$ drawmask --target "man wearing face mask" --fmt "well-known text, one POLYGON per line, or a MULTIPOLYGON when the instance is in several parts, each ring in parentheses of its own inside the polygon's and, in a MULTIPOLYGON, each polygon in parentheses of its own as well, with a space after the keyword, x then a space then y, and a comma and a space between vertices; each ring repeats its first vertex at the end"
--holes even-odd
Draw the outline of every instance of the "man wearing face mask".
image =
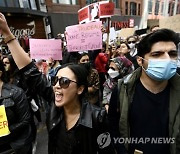
POLYGON ((140 67, 132 73, 118 83, 118 95, 114 95, 115 90, 112 94, 112 98, 114 96, 119 103, 120 117, 119 124, 119 128, 120 136, 124 138, 130 138, 134 141, 128 144, 124 143, 127 151, 129 154, 133 154, 135 150, 139 150, 146 154, 180 154, 180 82, 180 76, 176 73, 177 65, 177 46, 180 39, 176 33, 168 29, 161 29, 149 34, 142 39, 138 45, 138 56, 137 61, 140 67), (170 142, 166 142, 167 139, 170 142))
POLYGON ((106 77, 106 80, 104 84, 103 83, 104 88, 103 93, 103 99, 102 104, 105 106, 107 113, 108 111, 110 99, 112 92, 113 88, 117 85, 118 79, 122 78, 126 75, 131 73, 133 70, 133 66, 132 62, 125 57, 117 57, 112 59, 111 58, 109 65, 109 69, 107 73, 108 73, 108 77, 106 77))

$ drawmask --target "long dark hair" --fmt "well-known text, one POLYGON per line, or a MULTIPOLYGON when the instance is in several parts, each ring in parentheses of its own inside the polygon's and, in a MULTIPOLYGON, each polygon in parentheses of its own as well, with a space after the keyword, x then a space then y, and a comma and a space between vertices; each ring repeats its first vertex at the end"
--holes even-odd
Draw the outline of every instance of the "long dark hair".
POLYGON ((10 67, 9 74, 10 72, 10 77, 14 77, 15 75, 19 70, 15 62, 13 57, 11 56, 13 55, 7 55, 7 57, 10 63, 10 67))
POLYGON ((88 70, 87 72, 86 68, 79 64, 69 63, 63 65, 58 69, 57 73, 60 69, 65 68, 66 68, 66 67, 70 69, 75 75, 78 87, 83 86, 84 86, 84 89, 81 95, 80 94, 80 99, 81 101, 84 97, 85 99, 85 95, 88 91, 88 83, 87 79, 88 75, 88 70))
POLYGON ((8 74, 5 70, 4 64, 2 60, 0 60, 0 71, 2 71, 2 76, 1 74, 0 78, 3 82, 8 83, 10 79, 9 75, 8 74))

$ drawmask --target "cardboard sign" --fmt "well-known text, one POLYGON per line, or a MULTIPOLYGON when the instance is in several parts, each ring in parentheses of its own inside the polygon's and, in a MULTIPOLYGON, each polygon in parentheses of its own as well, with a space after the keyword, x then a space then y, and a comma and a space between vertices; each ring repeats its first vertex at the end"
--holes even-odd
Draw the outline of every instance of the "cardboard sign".
POLYGON ((91 22, 94 21, 99 21, 101 17, 102 18, 112 17, 110 16, 114 15, 114 3, 112 2, 106 1, 103 1, 99 2, 93 3, 85 7, 80 9, 78 12, 78 16, 79 22, 80 24, 85 23, 91 22))
POLYGON ((165 17, 159 20, 159 24, 160 28, 167 28, 179 33, 180 33, 180 14, 177 15, 169 17, 165 17))
POLYGON ((120 30, 118 37, 125 39, 130 36, 133 35, 134 35, 135 29, 136 28, 124 28, 120 30))
POLYGON ((0 137, 9 135, 10 133, 8 125, 8 122, 6 114, 5 107, 4 105, 0 105, 0 137))
POLYGON ((102 47, 102 34, 101 30, 102 22, 100 21, 96 22, 94 22, 86 24, 70 26, 66 27, 66 32, 67 48, 69 52, 71 52, 76 51, 74 52, 89 50, 101 49, 102 47))
POLYGON ((32 59, 43 59, 48 60, 46 59, 53 58, 55 60, 62 60, 62 56, 61 41, 60 39, 56 40, 39 39, 30 39, 30 54, 32 59))

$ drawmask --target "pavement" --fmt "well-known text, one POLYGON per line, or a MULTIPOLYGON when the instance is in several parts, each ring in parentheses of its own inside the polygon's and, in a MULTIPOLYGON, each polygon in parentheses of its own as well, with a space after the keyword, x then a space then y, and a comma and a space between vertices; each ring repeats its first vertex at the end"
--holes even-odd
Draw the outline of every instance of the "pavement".
POLYGON ((48 135, 46 126, 45 121, 45 114, 46 113, 42 112, 41 111, 42 121, 41 123, 37 123, 37 141, 36 150, 34 151, 37 151, 33 154, 48 154, 48 135))

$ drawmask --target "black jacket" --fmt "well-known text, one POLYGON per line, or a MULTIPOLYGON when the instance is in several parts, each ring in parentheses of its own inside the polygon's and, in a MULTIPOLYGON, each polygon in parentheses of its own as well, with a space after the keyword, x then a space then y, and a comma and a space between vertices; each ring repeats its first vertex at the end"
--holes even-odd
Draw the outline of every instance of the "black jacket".
MULTIPOLYGON (((81 153, 84 154, 97 154, 97 152, 100 154, 115 154, 114 149, 112 146, 112 141, 110 141, 108 137, 110 137, 108 132, 107 125, 107 119, 106 112, 104 108, 102 109, 98 107, 92 105, 86 102, 82 103, 80 118, 78 124, 78 128, 76 132, 75 133, 76 138, 81 149, 81 153), (103 139, 105 139, 106 143, 104 143, 98 144, 97 141, 102 142, 103 139), (104 138, 98 138, 99 135, 103 136, 104 138)), ((56 136, 57 136, 55 131, 54 131, 57 125, 62 119, 62 114, 61 109, 55 107, 54 100, 54 93, 52 88, 48 81, 44 78, 33 63, 32 63, 27 66, 20 71, 23 71, 26 77, 29 88, 37 91, 42 97, 48 101, 50 106, 51 106, 48 119, 47 122, 47 126, 49 134, 49 154, 54 154, 54 145, 53 143, 57 140, 56 136)), ((77 153, 74 150, 73 153, 77 153)))
POLYGON ((31 114, 28 102, 25 94, 23 90, 14 85, 10 84, 4 83, 2 87, 2 96, 0 99, 0 105, 4 105, 5 107, 8 123, 10 132, 11 132, 8 136, 0 137, 0 145, 3 146, 3 144, 9 144, 14 150, 16 149, 23 148, 23 146, 30 144, 31 144, 32 140, 31 127, 30 122, 31 124, 31 114))
MULTIPOLYGON (((79 147, 73 149, 72 152, 74 154, 78 153, 79 154, 97 154, 97 152, 100 154, 115 154, 114 150, 110 136, 108 128, 107 117, 106 112, 104 108, 100 108, 87 102, 83 102, 81 110, 80 117, 77 124, 75 132, 75 136, 77 144, 76 147, 79 147), (102 141, 104 140, 105 142, 102 141), (80 151, 81 153, 78 152, 80 151)), ((53 105, 51 108, 50 116, 48 120, 47 125, 49 133, 49 154, 53 154, 57 153, 55 151, 56 147, 55 146, 57 142, 57 140, 61 141, 61 138, 57 138, 57 134, 58 132, 56 128, 61 121, 62 121, 63 115, 63 111, 53 105)))

